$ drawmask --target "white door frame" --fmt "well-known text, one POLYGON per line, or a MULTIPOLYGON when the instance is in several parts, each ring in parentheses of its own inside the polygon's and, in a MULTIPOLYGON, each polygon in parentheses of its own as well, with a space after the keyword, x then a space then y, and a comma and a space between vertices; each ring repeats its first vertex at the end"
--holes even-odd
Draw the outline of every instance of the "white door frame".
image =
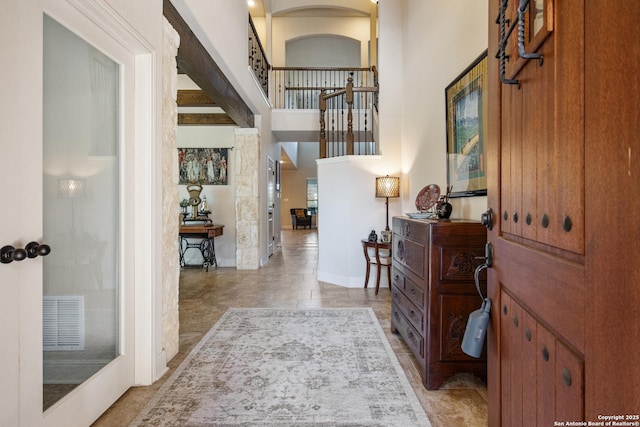
POLYGON ((161 259, 161 250, 157 237, 161 228, 160 172, 161 168, 159 128, 157 67, 158 58, 156 52, 161 46, 155 47, 140 35, 135 28, 105 2, 98 0, 67 0, 70 7, 61 4, 61 0, 45 0, 44 12, 50 14, 55 10, 72 15, 79 13, 87 18, 84 25, 96 25, 112 37, 118 43, 135 56, 135 138, 134 159, 125 159, 135 164, 132 191, 127 200, 135 212, 131 217, 133 222, 130 228, 134 234, 135 296, 135 385, 150 385, 168 369, 162 348, 161 309, 161 293, 156 291, 155 283, 160 283, 161 274, 157 260, 161 259))
POLYGON ((275 246, 275 223, 276 189, 276 178, 275 173, 276 169, 275 162, 269 155, 267 158, 267 223, 267 256, 271 256, 274 252, 275 246))

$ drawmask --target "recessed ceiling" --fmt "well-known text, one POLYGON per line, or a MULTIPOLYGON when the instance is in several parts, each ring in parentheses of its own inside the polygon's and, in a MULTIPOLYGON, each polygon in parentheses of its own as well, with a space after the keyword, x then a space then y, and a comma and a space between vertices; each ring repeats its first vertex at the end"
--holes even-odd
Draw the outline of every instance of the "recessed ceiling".
POLYGON ((357 10, 344 8, 314 7, 310 8, 300 9, 274 14, 274 17, 364 17, 369 16, 368 14, 357 10))
POLYGON ((327 0, 300 1, 299 6, 294 9, 290 8, 283 10, 276 7, 272 7, 272 1, 268 0, 253 0, 254 5, 249 7, 249 12, 252 17, 265 17, 266 13, 270 13, 274 17, 369 17, 378 5, 372 4, 370 0, 343 0, 337 7, 335 1, 327 0))

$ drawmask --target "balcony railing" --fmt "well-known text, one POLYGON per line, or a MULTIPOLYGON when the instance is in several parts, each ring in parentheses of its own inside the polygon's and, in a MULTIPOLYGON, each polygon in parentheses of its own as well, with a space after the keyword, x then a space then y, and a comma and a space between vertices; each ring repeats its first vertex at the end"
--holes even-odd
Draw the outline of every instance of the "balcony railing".
POLYGON ((261 43, 260 42, 256 29, 250 15, 249 17, 249 32, 248 39, 249 65, 252 70, 264 93, 268 98, 269 94, 269 73, 270 65, 261 43))
MULTIPOLYGON (((272 67, 272 77, 274 93, 271 100, 275 109, 318 109, 320 96, 322 89, 329 91, 345 88, 349 77, 353 79, 354 87, 372 87, 377 85, 375 69, 371 68, 314 68, 292 67, 272 67)), ((377 103, 377 98, 373 100, 357 96, 354 100, 354 108, 363 108, 372 102, 377 103)))

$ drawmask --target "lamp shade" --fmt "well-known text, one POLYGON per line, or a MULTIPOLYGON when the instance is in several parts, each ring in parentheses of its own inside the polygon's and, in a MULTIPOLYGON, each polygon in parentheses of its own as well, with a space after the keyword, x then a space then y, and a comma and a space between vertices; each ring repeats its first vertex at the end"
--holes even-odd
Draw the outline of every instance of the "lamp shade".
POLYGON ((85 187, 85 180, 76 178, 74 179, 58 179, 58 198, 80 198, 84 197, 85 187))
POLYGON ((376 177, 376 197, 384 197, 388 198, 399 197, 399 177, 391 177, 387 175, 383 177, 376 177))

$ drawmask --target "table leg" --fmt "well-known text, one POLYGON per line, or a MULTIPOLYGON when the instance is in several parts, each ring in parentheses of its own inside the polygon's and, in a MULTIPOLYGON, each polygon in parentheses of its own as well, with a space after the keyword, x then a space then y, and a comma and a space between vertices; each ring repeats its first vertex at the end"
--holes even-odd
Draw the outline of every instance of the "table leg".
POLYGON ((217 269, 217 262, 215 254, 214 238, 210 237, 203 240, 201 246, 201 252, 205 261, 205 264, 207 264, 207 272, 209 264, 210 265, 217 269))
POLYGON ((185 266, 185 253, 187 249, 187 247, 183 246, 183 243, 187 243, 188 246, 188 242, 186 242, 186 239, 181 236, 179 236, 179 263, 181 268, 185 266))

